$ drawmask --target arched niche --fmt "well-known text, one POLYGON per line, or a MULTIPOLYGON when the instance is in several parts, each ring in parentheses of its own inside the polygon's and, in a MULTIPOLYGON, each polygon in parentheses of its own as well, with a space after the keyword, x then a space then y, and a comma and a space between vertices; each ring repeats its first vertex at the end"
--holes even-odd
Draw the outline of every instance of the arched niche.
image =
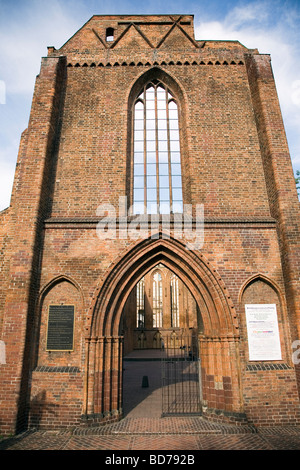
POLYGON ((39 300, 38 313, 36 325, 36 333, 38 340, 34 343, 38 345, 35 354, 35 366, 51 365, 60 366, 65 366, 67 361, 69 367, 73 365, 79 367, 82 361, 83 346, 83 298, 79 287, 77 283, 68 277, 59 276, 48 283, 41 291, 39 300), (47 348, 47 339, 49 320, 49 312, 51 306, 71 306, 74 312, 73 335, 73 347, 67 350, 51 350, 47 348))
POLYGON ((178 117, 179 123, 181 164, 183 200, 184 204, 191 204, 190 182, 189 153, 188 144, 189 140, 187 135, 189 127, 188 116, 188 99, 181 84, 171 75, 159 67, 155 66, 144 72, 132 83, 127 99, 127 143, 127 156, 126 171, 127 175, 126 182, 126 189, 128 209, 132 206, 133 198, 133 126, 134 105, 143 88, 149 83, 157 81, 166 86, 173 96, 178 108, 178 117))
POLYGON ((184 244, 174 239, 162 237, 157 240, 147 239, 140 242, 123 257, 109 272, 103 283, 93 297, 93 303, 90 307, 91 315, 90 336, 113 335, 118 335, 120 320, 125 303, 132 289, 143 275, 161 263, 177 275, 190 291, 200 308, 203 321, 203 331, 206 336, 221 335, 238 335, 238 323, 234 308, 223 281, 216 271, 212 270, 202 255, 198 256, 195 252, 186 249, 184 244))
POLYGON ((239 299, 241 307, 241 319, 240 326, 243 333, 244 341, 244 350, 246 363, 249 359, 248 338, 248 334, 246 321, 245 306, 253 304, 269 304, 276 305, 281 350, 282 356, 282 360, 289 362, 289 356, 287 353, 287 336, 288 338, 286 311, 284 298, 278 285, 266 276, 261 274, 256 274, 246 281, 242 287, 239 294, 239 299))
POLYGON ((203 397, 208 408, 213 409, 220 406, 216 396, 222 394, 223 411, 240 413, 242 408, 240 397, 239 344, 239 329, 234 307, 223 282, 218 274, 202 256, 186 249, 184 245, 175 239, 165 239, 162 235, 157 239, 148 239, 138 243, 111 267, 106 277, 95 293, 89 311, 90 326, 86 327, 86 383, 83 414, 92 419, 120 419, 122 415, 122 393, 123 379, 122 374, 123 338, 119 329, 125 304, 133 288, 142 277, 161 263, 176 274, 191 292, 199 308, 203 323, 201 327, 203 333, 198 334, 199 347, 201 360, 201 372, 203 379, 203 397))

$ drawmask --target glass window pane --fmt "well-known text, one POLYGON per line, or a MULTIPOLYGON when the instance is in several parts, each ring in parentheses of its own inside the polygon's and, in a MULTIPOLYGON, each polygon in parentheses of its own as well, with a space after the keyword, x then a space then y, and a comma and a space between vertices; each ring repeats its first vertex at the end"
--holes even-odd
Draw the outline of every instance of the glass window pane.
POLYGON ((169 119, 172 120, 178 119, 178 115, 177 110, 169 110, 169 119))
POLYGON ((154 141, 147 141, 146 146, 147 153, 148 152, 155 152, 156 148, 156 142, 154 141))
POLYGON ((159 210, 161 214, 169 214, 170 212, 170 203, 167 201, 161 201, 160 204, 159 210))
POLYGON ((168 175, 168 165, 166 164, 159 164, 159 175, 168 175))
POLYGON ((168 142, 166 141, 159 141, 158 146, 159 144, 159 152, 167 152, 168 150, 168 142))
POLYGON ((155 120, 147 120, 146 123, 146 128, 147 130, 151 130, 155 129, 155 120))
POLYGON ((157 101, 157 109, 160 110, 165 110, 166 108, 166 102, 164 101, 157 101))
POLYGON ((159 163, 168 163, 168 152, 163 152, 159 151, 159 163))
POLYGON ((171 171, 172 175, 181 175, 181 165, 179 164, 172 164, 171 167, 171 171))
POLYGON ((177 130, 170 130, 170 140, 175 141, 179 141, 179 131, 177 130))
POLYGON ((156 134, 155 130, 147 130, 146 133, 146 139, 149 140, 155 140, 156 138, 156 134))
POLYGON ((155 96, 155 91, 153 86, 150 86, 146 91, 146 100, 150 99, 154 100, 155 96))
POLYGON ((157 193, 156 188, 147 188, 147 205, 149 201, 156 201, 157 195, 157 193))
POLYGON ((176 103, 173 101, 172 100, 169 104, 168 109, 169 107, 169 119, 178 119, 178 111, 176 103))
POLYGON ((155 110, 153 109, 147 109, 146 112, 146 118, 147 120, 152 119, 152 120, 155 119, 155 110))
POLYGON ((180 153, 178 152, 171 152, 171 163, 180 163, 180 153))
POLYGON ((135 110, 135 114, 134 116, 135 120, 141 119, 140 120, 144 119, 144 110, 135 110))
POLYGON ((134 135, 135 142, 136 141, 140 141, 144 139, 144 131, 142 130, 135 130, 134 135))
POLYGON ((179 152, 180 150, 180 148, 179 141, 171 141, 170 144, 170 148, 171 152, 179 152))
POLYGON ((156 176, 147 176, 147 188, 156 188, 157 185, 156 176))
POLYGON ((159 121, 158 119, 157 126, 159 130, 166 130, 167 128, 167 122, 164 118, 163 121, 161 118, 159 121))
POLYGON ((176 176, 172 176, 172 189, 177 188, 181 188, 182 185, 181 176, 177 175, 176 176))
POLYGON ((165 100, 166 98, 166 92, 164 88, 160 86, 158 87, 157 88, 157 99, 160 100, 165 100))
POLYGON ((147 175, 156 175, 156 164, 147 164, 147 175))
POLYGON ((166 110, 159 109, 157 112, 157 115, 158 119, 166 119, 167 117, 166 110))
POLYGON ((134 188, 134 202, 138 202, 139 200, 139 202, 144 201, 144 189, 136 188, 134 188))
POLYGON ((147 204, 147 213, 150 214, 157 214, 157 205, 156 201, 149 201, 147 204))
POLYGON ((174 188, 172 192, 172 195, 173 201, 182 201, 182 189, 180 188, 174 188))
POLYGON ((142 164, 144 161, 144 156, 143 152, 138 152, 134 154, 134 164, 142 164))
POLYGON ((133 213, 136 214, 144 214, 144 203, 142 202, 135 202, 133 206, 133 213))
POLYGON ((165 140, 165 142, 168 138, 168 135, 167 130, 158 130, 158 140, 165 140))
POLYGON ((134 126, 135 130, 143 130, 144 128, 144 120, 135 120, 134 126))
POLYGON ((160 187, 159 192, 160 201, 169 201, 170 196, 169 189, 170 188, 161 188, 160 187))
POLYGON ((154 164, 156 163, 156 153, 154 152, 147 152, 147 164, 151 163, 154 164))
POLYGON ((181 201, 173 201, 172 208, 173 213, 182 213, 183 211, 183 202, 181 201))
POLYGON ((146 108, 147 112, 149 110, 154 110, 155 108, 155 101, 153 100, 154 101, 147 100, 146 104, 146 108))
POLYGON ((159 178, 159 184, 161 188, 169 188, 169 176, 161 175, 159 178))
POLYGON ((140 101, 138 101, 135 105, 135 111, 139 111, 143 110, 144 106, 144 104, 140 101))
POLYGON ((169 124, 170 129, 176 129, 180 128, 178 126, 178 120, 171 120, 170 119, 169 124))
POLYGON ((135 164, 134 167, 134 175, 137 176, 143 176, 144 174, 144 165, 142 164, 135 164))
POLYGON ((139 189, 144 188, 144 176, 135 176, 134 179, 134 188, 139 189))
POLYGON ((144 148, 144 142, 142 141, 135 141, 134 146, 134 152, 143 152, 144 148))

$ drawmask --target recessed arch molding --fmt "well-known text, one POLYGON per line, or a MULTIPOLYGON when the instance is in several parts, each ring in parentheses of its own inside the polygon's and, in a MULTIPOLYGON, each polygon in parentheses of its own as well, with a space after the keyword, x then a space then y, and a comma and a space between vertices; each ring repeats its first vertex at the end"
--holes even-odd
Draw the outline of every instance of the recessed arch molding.
POLYGON ((89 311, 89 324, 86 328, 86 364, 85 393, 83 413, 86 419, 112 420, 122 418, 122 364, 123 338, 118 331, 124 306, 129 295, 135 285, 144 275, 158 264, 162 263, 179 277, 189 289, 199 307, 203 330, 198 334, 203 383, 202 390, 204 401, 209 409, 218 408, 212 388, 222 394, 230 396, 230 400, 223 399, 223 412, 241 413, 240 389, 241 385, 238 363, 239 351, 239 329, 235 310, 223 280, 202 254, 187 249, 183 243, 171 238, 164 238, 161 233, 157 239, 147 239, 137 243, 110 268, 106 276, 95 292, 89 311), (228 384, 224 388, 224 381, 228 384), (209 376, 213 381, 208 381, 209 376))

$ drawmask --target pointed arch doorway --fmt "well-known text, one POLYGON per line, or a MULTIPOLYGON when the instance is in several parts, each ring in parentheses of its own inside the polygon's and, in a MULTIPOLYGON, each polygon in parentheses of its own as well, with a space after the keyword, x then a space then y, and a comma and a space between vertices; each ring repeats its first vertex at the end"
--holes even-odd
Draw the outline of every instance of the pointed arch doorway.
POLYGON ((120 326, 124 337, 123 386, 123 410, 125 416, 134 417, 159 417, 168 415, 201 414, 201 396, 200 363, 198 343, 201 322, 199 309, 192 295, 180 278, 163 264, 159 263, 142 277, 132 290, 125 305, 120 326))
POLYGON ((93 303, 90 307, 90 324, 87 328, 86 347, 85 389, 83 415, 88 419, 103 421, 123 418, 123 349, 124 337, 120 328, 125 305, 133 289, 144 275, 161 263, 181 279, 195 300, 200 312, 198 319, 197 341, 201 366, 202 390, 202 404, 204 410, 217 410, 226 414, 240 414, 242 410, 240 370, 239 365, 239 340, 238 325, 234 307, 227 293, 226 288, 220 276, 201 255, 187 249, 184 244, 177 240, 163 237, 160 233, 157 239, 146 239, 138 243, 130 250, 113 266, 95 293, 93 303))

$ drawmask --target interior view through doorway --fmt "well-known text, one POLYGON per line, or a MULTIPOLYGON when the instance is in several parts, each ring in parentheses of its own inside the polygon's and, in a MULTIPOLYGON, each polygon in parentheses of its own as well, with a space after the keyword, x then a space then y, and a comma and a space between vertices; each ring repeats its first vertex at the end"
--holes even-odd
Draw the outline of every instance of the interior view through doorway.
POLYGON ((198 344, 198 329, 200 314, 198 306, 189 290, 177 275, 160 263, 143 276, 130 293, 123 312, 120 332, 124 337, 123 384, 123 409, 125 417, 157 417, 172 415, 199 414, 201 410, 200 388, 200 370, 198 344))

